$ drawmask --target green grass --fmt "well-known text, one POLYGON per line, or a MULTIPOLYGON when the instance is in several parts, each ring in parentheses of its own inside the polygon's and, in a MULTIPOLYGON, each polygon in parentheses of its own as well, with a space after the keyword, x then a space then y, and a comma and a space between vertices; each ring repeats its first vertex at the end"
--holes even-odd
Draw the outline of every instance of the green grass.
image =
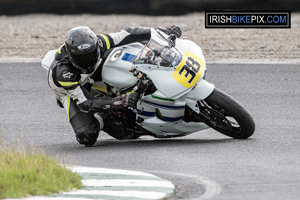
POLYGON ((0 199, 7 198, 16 198, 40 195, 50 195, 54 193, 58 193, 64 191, 68 191, 80 188, 82 187, 81 181, 82 177, 77 174, 72 172, 56 162, 55 159, 48 157, 42 152, 38 152, 33 148, 26 150, 22 147, 15 148, 9 147, 0 142, 0 199))

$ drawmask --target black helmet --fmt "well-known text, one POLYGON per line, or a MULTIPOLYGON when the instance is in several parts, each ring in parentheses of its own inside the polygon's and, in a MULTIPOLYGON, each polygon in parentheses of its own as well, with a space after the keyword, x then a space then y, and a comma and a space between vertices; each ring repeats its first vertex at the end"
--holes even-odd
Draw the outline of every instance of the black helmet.
POLYGON ((96 64, 100 59, 100 48, 98 44, 98 39, 95 33, 89 28, 85 26, 79 26, 81 27, 76 27, 68 31, 68 33, 65 42, 66 50, 73 65, 77 68, 83 73, 91 73, 95 70, 96 64))

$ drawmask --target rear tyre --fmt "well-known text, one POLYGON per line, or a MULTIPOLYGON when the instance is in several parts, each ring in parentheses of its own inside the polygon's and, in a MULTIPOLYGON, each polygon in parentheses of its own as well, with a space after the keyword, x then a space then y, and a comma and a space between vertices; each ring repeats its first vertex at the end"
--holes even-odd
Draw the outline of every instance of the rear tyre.
POLYGON ((238 139, 245 139, 251 136, 254 132, 255 128, 255 124, 253 119, 250 115, 248 111, 238 102, 230 96, 219 89, 215 88, 213 92, 204 100, 198 102, 199 107, 201 111, 200 114, 206 124, 217 131, 225 135, 238 139))

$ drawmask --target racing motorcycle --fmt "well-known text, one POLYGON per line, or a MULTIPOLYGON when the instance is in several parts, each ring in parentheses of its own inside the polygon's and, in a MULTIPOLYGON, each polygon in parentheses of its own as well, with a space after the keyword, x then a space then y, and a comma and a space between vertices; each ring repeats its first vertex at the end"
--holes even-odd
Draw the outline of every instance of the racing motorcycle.
MULTIPOLYGON (((247 110, 238 102, 230 96, 222 91, 214 87, 214 85, 205 80, 205 74, 207 70, 204 56, 200 47, 190 40, 177 38, 173 35, 168 35, 156 29, 151 29, 151 39, 146 43, 134 43, 114 48, 106 52, 102 59, 103 59, 101 71, 101 81, 93 84, 92 91, 95 96, 108 97, 113 97, 132 92, 137 92, 140 98, 137 103, 136 108, 130 108, 117 111, 108 110, 99 113, 105 120, 105 126, 104 131, 116 139, 135 139, 146 134, 157 138, 166 138, 184 136, 188 134, 206 129, 210 127, 219 132, 230 137, 238 139, 244 139, 250 137, 254 132, 255 128, 255 124, 253 119, 247 110)), ((56 49, 48 52, 42 61, 42 66, 48 70, 54 59, 56 49)))

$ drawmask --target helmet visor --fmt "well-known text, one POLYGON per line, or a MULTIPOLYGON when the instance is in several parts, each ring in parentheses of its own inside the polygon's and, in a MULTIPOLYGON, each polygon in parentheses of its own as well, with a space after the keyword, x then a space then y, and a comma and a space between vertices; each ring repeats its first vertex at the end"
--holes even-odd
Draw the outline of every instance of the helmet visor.
POLYGON ((95 66, 98 61, 100 58, 100 52, 99 48, 96 48, 94 51, 86 53, 87 54, 77 55, 72 55, 72 63, 78 67, 83 73, 92 73, 94 70, 96 66, 95 66))

